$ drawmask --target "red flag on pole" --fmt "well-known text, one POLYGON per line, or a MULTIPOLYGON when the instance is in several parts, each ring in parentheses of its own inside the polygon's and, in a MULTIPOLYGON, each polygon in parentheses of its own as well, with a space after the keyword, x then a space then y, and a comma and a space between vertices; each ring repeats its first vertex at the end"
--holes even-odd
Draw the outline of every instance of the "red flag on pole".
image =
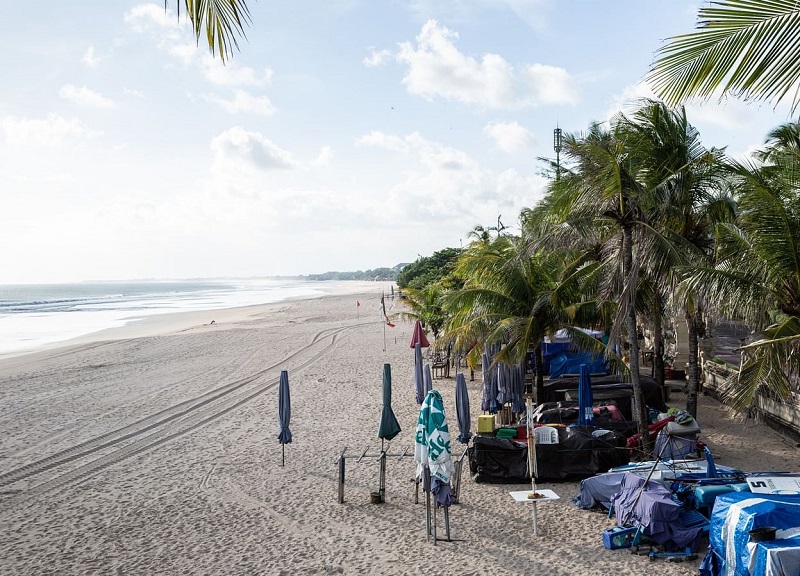
POLYGON ((360 301, 357 301, 356 304, 357 307, 360 307, 360 301))

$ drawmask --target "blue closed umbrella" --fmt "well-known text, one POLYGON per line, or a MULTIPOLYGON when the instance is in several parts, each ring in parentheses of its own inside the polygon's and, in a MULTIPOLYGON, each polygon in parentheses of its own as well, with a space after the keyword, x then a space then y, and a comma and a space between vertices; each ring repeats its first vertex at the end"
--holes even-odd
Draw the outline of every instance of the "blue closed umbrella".
POLYGON ((459 430, 458 441, 463 444, 467 444, 473 435, 470 431, 471 423, 470 409, 467 385, 464 374, 460 372, 456 375, 456 381, 455 398, 457 422, 459 430))
POLYGON ((278 403, 278 415, 280 427, 280 431, 277 438, 282 447, 282 467, 285 463, 285 445, 292 442, 292 434, 289 428, 291 413, 290 391, 287 371, 283 370, 280 374, 279 394, 278 403))
POLYGON ((584 426, 594 426, 593 400, 590 375, 588 366, 581 363, 579 372, 578 391, 579 417, 578 424, 584 426))

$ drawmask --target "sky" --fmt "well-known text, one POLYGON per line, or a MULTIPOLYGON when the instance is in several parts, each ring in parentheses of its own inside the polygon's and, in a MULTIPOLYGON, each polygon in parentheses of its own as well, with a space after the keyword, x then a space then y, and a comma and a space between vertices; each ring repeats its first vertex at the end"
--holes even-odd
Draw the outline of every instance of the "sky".
MULTIPOLYGON (((0 283, 64 282, 156 278, 253 277, 374 269, 408 263, 441 249, 466 245, 475 226, 502 226, 517 232, 520 209, 536 205, 546 185, 541 157, 554 158, 553 129, 579 133, 652 93, 644 80, 655 53, 668 37, 693 31, 699 3, 680 0, 338 0, 247 0, 252 19, 233 57, 224 64, 196 41, 173 1, 150 3, 130 0, 71 2, 15 3, 5 5, 3 28, 4 59, 0 60, 0 283)), ((735 157, 759 147, 771 129, 791 119, 788 106, 714 99, 706 104, 688 103, 687 112, 706 146, 724 147, 735 157)))

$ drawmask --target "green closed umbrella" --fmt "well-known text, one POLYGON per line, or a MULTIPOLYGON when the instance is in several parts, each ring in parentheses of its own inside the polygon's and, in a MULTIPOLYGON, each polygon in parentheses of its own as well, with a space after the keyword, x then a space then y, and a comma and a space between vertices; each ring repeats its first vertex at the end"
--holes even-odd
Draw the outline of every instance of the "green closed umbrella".
POLYGON ((385 363, 383 374, 383 403, 379 425, 378 436, 382 440, 381 447, 380 468, 379 487, 378 492, 380 496, 380 502, 385 502, 385 496, 386 452, 384 449, 384 440, 392 440, 401 432, 401 428, 391 408, 391 368, 389 363, 385 363))
POLYGON ((378 433, 378 437, 384 440, 392 440, 401 432, 401 428, 395 416, 391 407, 391 368, 389 363, 385 363, 383 373, 383 403, 379 425, 378 433))

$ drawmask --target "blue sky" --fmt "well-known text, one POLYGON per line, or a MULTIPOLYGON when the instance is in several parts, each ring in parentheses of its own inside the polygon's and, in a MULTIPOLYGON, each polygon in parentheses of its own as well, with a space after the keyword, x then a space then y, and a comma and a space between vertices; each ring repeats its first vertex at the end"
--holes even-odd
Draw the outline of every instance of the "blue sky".
MULTIPOLYGON (((414 1, 354 0, 333 2, 248 0, 253 20, 237 53, 225 66, 197 44, 183 20, 177 20, 174 0, 168 4, 121 0, 110 2, 9 3, 4 14, 4 57, 0 63, 0 183, 4 200, 0 216, 0 283, 114 279, 289 275, 390 266, 466 242, 473 226, 503 224, 515 229, 520 208, 535 204, 545 185, 537 157, 551 156, 555 124, 569 132, 585 130, 592 121, 604 121, 635 98, 651 94, 643 81, 654 54, 667 37, 693 30, 699 4, 680 0, 534 0, 414 1)), ((770 129, 789 119, 788 107, 715 101, 686 107, 706 146, 726 146, 738 156, 761 144, 770 129)))

